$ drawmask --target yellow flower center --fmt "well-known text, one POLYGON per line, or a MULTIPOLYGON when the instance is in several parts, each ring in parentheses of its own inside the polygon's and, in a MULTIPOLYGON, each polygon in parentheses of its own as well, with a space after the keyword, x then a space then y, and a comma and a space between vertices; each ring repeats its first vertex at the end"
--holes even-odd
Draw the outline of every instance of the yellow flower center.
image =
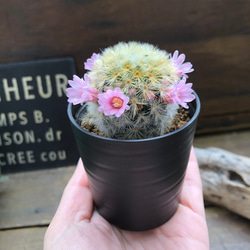
POLYGON ((112 105, 113 107, 118 109, 122 107, 123 105, 123 100, 119 97, 114 97, 112 100, 112 105))

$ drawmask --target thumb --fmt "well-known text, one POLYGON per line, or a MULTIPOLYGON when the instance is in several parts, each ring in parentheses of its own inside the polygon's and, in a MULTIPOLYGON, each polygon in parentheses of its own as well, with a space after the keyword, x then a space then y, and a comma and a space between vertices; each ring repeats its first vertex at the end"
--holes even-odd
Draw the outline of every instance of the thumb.
POLYGON ((85 219, 89 220, 92 214, 93 207, 93 203, 92 196, 89 189, 87 176, 85 171, 81 160, 79 160, 75 171, 64 190, 61 200, 56 213, 53 220, 59 220, 63 222, 67 221, 70 223, 74 222, 78 222, 85 219))

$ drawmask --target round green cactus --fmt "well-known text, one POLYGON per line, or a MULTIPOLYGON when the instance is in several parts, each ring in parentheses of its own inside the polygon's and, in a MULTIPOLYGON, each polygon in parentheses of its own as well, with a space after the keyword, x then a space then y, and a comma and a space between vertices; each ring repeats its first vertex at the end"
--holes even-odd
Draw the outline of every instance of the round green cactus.
POLYGON ((74 76, 73 81, 69 81, 71 88, 67 88, 68 101, 77 104, 87 102, 87 113, 82 122, 93 124, 107 137, 123 139, 135 139, 148 138, 165 134, 169 129, 177 113, 179 106, 180 105, 188 109, 187 102, 193 101, 194 97, 191 83, 186 83, 187 73, 194 71, 191 63, 183 63, 185 59, 185 54, 178 55, 178 50, 172 56, 165 51, 146 43, 130 42, 126 43, 122 42, 114 46, 107 48, 100 54, 93 54, 91 58, 85 63, 85 68, 89 71, 84 75, 84 79, 74 76))

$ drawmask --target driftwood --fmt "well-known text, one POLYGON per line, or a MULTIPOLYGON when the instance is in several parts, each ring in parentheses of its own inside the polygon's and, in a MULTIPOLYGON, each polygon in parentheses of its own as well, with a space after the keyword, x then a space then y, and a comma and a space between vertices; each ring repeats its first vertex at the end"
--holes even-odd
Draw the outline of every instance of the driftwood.
POLYGON ((204 199, 209 202, 223 207, 248 219, 250 219, 250 158, 232 153, 218 148, 209 148, 203 149, 195 148, 195 151, 199 165, 203 188, 204 199))

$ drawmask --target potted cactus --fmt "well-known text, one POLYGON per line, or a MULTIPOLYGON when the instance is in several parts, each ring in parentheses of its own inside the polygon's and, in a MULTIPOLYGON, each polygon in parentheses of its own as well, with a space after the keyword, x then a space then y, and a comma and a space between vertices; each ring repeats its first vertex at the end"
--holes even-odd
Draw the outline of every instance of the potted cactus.
POLYGON ((67 90, 68 102, 68 114, 82 160, 88 176, 90 188, 97 209, 104 218, 123 229, 139 231, 146 230, 159 226, 171 218, 177 209, 179 197, 196 127, 196 123, 200 108, 200 103, 197 95, 192 89, 192 83, 186 83, 188 73, 193 71, 192 64, 188 62, 184 63, 185 58, 184 54, 179 55, 177 50, 172 55, 149 44, 136 42, 121 42, 114 46, 107 48, 100 54, 94 54, 85 63, 86 74, 81 78, 75 75, 69 82, 70 86, 67 90), (179 112, 188 114, 188 120, 178 125, 179 112), (172 127, 174 123, 178 123, 176 127, 172 127))

